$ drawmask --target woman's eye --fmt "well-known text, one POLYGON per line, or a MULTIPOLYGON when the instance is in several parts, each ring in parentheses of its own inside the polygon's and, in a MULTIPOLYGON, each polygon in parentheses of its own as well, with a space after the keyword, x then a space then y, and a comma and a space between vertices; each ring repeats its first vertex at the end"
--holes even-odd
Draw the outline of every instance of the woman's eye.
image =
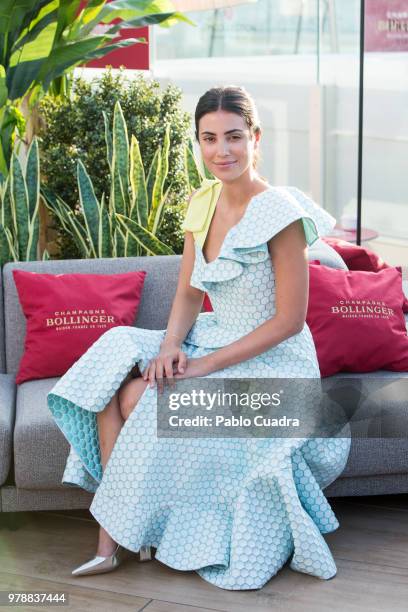
POLYGON ((232 138, 234 140, 239 140, 241 138, 240 135, 233 135, 232 138))

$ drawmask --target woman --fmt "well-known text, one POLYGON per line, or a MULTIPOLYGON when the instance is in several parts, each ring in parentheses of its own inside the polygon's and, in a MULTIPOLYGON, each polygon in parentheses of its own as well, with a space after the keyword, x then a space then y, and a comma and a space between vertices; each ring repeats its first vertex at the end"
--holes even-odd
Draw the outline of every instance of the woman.
POLYGON ((224 589, 253 589, 262 587, 293 554, 290 567, 326 579, 333 577, 337 568, 321 533, 329 533, 339 525, 321 490, 342 472, 349 453, 349 438, 308 439, 288 438, 157 439, 156 431, 156 394, 175 379, 196 377, 267 378, 320 378, 314 343, 305 321, 308 291, 307 246, 332 229, 335 220, 296 188, 271 187, 256 171, 261 130, 253 100, 242 87, 211 88, 199 100, 195 114, 196 135, 205 165, 216 178, 205 182, 190 200, 184 224, 185 242, 178 283, 166 331, 117 326, 105 333, 57 383, 47 398, 50 410, 72 447, 62 481, 96 492, 90 510, 100 525, 97 556, 72 572, 77 575, 110 571, 118 566, 123 547, 136 552, 150 546, 156 547, 156 558, 175 569, 196 571, 206 580, 224 589), (200 313, 205 291, 209 294, 215 312, 200 313), (136 363, 139 376, 131 378, 136 363))

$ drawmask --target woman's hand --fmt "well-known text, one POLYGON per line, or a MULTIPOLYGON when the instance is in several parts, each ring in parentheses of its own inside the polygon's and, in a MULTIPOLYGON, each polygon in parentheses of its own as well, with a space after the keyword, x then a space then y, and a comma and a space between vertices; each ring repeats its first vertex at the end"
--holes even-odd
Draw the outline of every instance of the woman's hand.
POLYGON ((189 359, 185 372, 181 373, 176 373, 173 378, 177 379, 188 378, 205 376, 212 372, 209 362, 204 355, 204 357, 194 358, 189 359))
POLYGON ((159 393, 163 391, 163 377, 166 377, 170 386, 174 386, 173 376, 177 372, 183 374, 187 366, 187 357, 185 353, 177 344, 166 343, 161 346, 159 354, 153 359, 149 363, 142 373, 143 379, 149 381, 150 387, 153 387, 156 379, 159 393))

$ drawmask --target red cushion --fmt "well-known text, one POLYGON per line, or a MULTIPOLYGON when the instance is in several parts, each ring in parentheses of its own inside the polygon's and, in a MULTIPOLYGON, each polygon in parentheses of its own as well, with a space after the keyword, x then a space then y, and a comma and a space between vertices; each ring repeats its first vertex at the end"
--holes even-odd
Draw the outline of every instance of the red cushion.
POLYGON ((210 299, 207 293, 205 293, 205 295, 203 305, 204 312, 209 312, 213 311, 213 310, 210 299))
MULTIPOLYGON (((358 270, 374 272, 378 272, 391 266, 383 261, 381 257, 374 252, 365 247, 356 245, 352 243, 339 239, 331 237, 325 237, 322 239, 338 252, 346 264, 349 270, 358 270)), ((408 296, 404 296, 403 307, 403 311, 408 313, 408 296)))
POLYGON ((25 349, 16 378, 17 384, 33 379, 45 378, 63 375, 104 332, 113 327, 123 325, 132 325, 135 320, 142 293, 146 272, 142 271, 117 274, 43 274, 18 270, 12 270, 22 308, 27 321, 25 349))
POLYGON ((393 267, 386 268, 378 272, 354 271, 338 270, 312 262, 309 266, 309 281, 310 285, 308 311, 306 320, 313 335, 322 376, 329 376, 341 371, 354 372, 367 372, 381 369, 397 371, 408 371, 408 339, 402 307, 403 299, 401 271, 393 267))

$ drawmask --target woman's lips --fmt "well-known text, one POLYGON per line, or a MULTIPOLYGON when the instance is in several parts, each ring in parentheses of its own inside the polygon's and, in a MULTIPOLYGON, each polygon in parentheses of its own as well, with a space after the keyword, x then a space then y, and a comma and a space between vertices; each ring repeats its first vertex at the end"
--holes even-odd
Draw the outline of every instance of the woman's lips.
POLYGON ((219 163, 215 163, 216 166, 221 167, 229 167, 236 163, 236 161, 230 161, 232 162, 219 163))

